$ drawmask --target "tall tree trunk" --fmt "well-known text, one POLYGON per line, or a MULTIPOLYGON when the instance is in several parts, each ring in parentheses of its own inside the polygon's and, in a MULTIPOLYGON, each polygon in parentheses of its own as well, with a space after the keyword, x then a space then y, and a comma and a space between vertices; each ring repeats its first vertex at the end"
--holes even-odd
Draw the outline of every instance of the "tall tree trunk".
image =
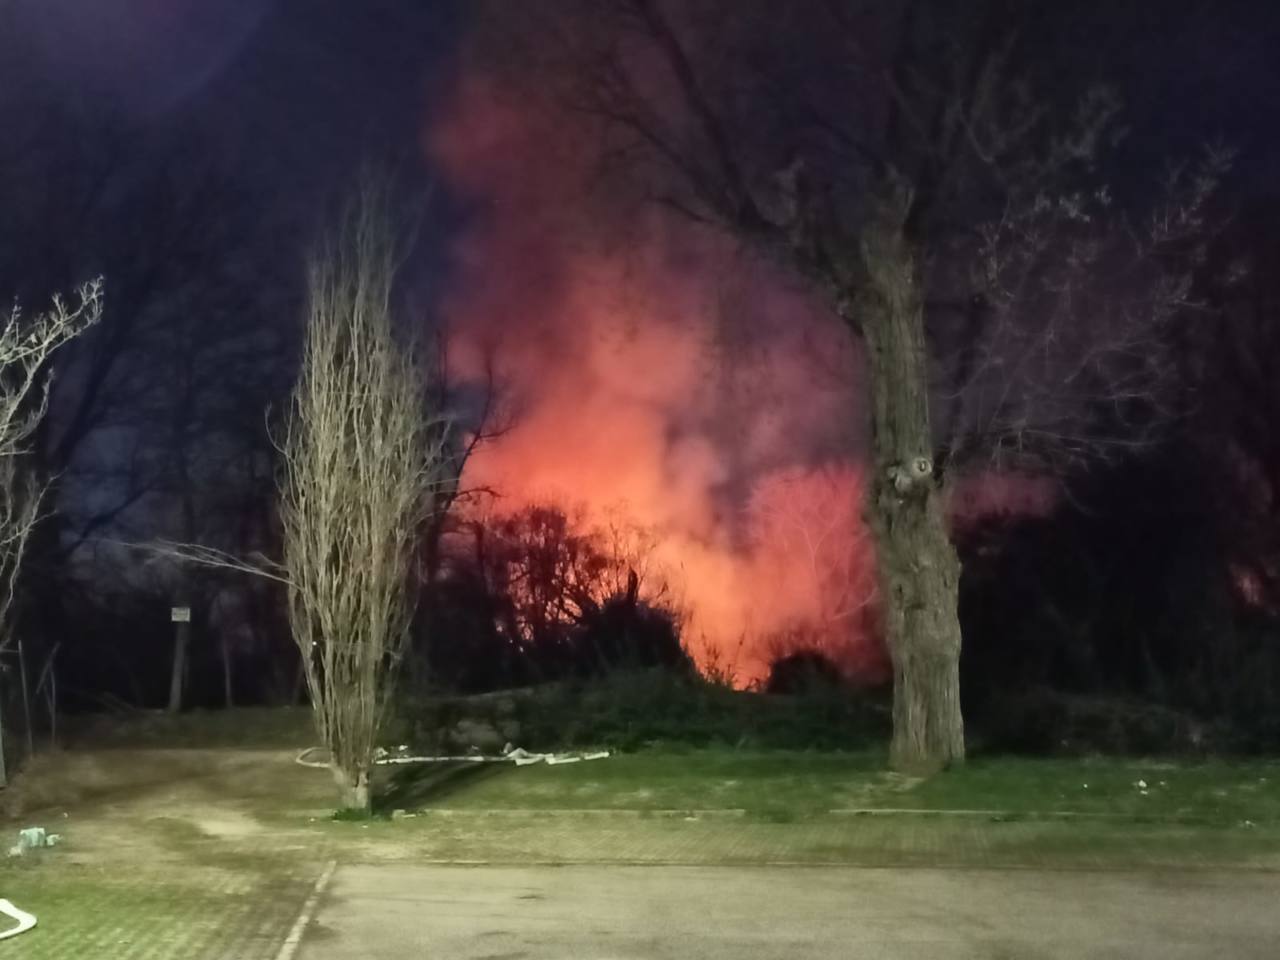
POLYGON ((928 408, 929 379, 918 266, 903 233, 900 216, 888 216, 873 224, 864 238, 865 286, 848 321, 856 322, 866 345, 871 398, 872 476, 865 513, 876 543, 880 592, 886 637, 894 672, 894 700, 891 763, 897 769, 929 774, 964 758, 964 736, 959 693, 960 626, 958 616, 959 562, 946 530, 932 458, 933 447, 928 408))
POLYGON ((295 670, 289 705, 296 706, 304 702, 303 697, 306 686, 305 666, 300 657, 295 670))
POLYGON ((371 810, 370 780, 369 771, 365 769, 352 771, 342 770, 335 765, 332 769, 335 781, 339 789, 340 797, 339 809, 359 811, 368 814, 371 810))
POLYGON ((28 758, 34 754, 34 734, 27 675, 25 663, 25 646, 20 638, 17 643, 19 672, 20 676, 26 737, 28 758))
MULTIPOLYGON (((3 697, 0 695, 0 788, 7 787, 8 783, 7 774, 7 767, 4 746, 4 731, 3 716, 4 704, 3 697)), ((0 694, 3 694, 3 685, 0 683, 0 694)))

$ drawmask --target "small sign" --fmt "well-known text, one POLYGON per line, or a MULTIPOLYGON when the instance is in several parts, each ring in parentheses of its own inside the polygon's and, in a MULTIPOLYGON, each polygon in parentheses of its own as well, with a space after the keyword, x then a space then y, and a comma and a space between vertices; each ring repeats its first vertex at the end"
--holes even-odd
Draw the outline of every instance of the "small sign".
POLYGON ((189 606, 171 607, 171 622, 191 622, 191 609, 189 606))

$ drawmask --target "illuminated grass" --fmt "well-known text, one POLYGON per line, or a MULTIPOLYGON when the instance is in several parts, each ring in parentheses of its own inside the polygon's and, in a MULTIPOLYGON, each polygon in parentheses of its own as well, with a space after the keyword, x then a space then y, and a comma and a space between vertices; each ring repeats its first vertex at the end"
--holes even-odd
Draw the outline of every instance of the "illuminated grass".
POLYGON ((469 813, 427 815, 406 821, 326 825, 325 832, 336 848, 358 849, 361 860, 576 864, 583 863, 683 864, 694 865, 833 864, 873 867, 1099 869, 1280 868, 1280 829, 1116 823, 903 816, 822 816, 784 822, 694 814, 667 817, 469 813))
POLYGON ((295 871, 257 869, 210 871, 179 864, 118 867, 83 867, 47 859, 45 863, 0 866, 0 893, 38 918, 37 928, 2 946, 27 960, 70 960, 74 958, 192 958, 196 960, 230 957, 267 960, 275 954, 283 934, 305 895, 306 880, 295 871))
POLYGON ((1071 815, 1141 821, 1170 821, 1230 825, 1246 821, 1280 826, 1280 762, 1188 762, 1103 758, 1073 759, 975 758, 964 766, 923 782, 887 773, 883 755, 873 752, 845 753, 753 752, 711 749, 673 752, 655 750, 567 766, 441 765, 401 768, 392 774, 382 802, 385 808, 453 810, 499 809, 548 810, 734 810, 766 819, 797 819, 839 812, 886 809, 1002 813, 1026 817, 1071 815))

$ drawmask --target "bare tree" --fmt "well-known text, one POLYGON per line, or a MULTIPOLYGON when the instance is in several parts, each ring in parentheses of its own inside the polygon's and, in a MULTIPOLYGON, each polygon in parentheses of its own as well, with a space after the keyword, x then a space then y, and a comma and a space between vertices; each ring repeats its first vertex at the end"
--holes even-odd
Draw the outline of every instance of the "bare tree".
POLYGON ((950 450, 978 453, 975 436, 997 437, 999 450, 1085 449, 1076 440, 1105 416, 1150 399, 1149 345, 1156 325, 1184 303, 1183 267, 1163 248, 1155 259, 1144 255, 1196 227, 1204 194, 1195 178, 1188 197, 1170 206, 1169 232, 1134 245, 1143 255, 1102 318, 1150 321, 1103 349, 1074 324, 1101 300, 1092 277, 1115 236, 1147 228, 1115 215, 1100 223, 1084 212, 1077 183, 1090 181, 1116 111, 1105 97, 1089 94, 1074 115, 1030 91, 1028 65, 1040 61, 1019 30, 1021 5, 1002 0, 868 4, 847 0, 797 0, 782 6, 762 0, 559 0, 516 12, 501 2, 491 7, 502 60, 541 69, 559 106, 597 126, 605 170, 688 220, 722 231, 775 265, 823 302, 863 349, 871 479, 863 514, 875 540, 884 627, 895 675, 893 765, 929 773, 965 757, 959 690, 958 560, 945 523, 940 489, 950 450), (958 358, 940 366, 934 327, 949 310, 965 318, 958 358), (972 407, 938 408, 939 366, 946 386, 981 384, 996 391, 972 407), (1073 417, 1042 394, 1046 379, 1066 384, 1073 417), (1038 241, 1011 260, 1020 243, 1018 224, 1032 228, 1038 241), (1008 335, 1028 315, 1043 321, 1032 336, 1008 335), (1022 373, 993 386, 1007 368, 1020 364, 1022 373), (1078 229, 1066 238, 1056 228, 1068 222, 1078 229), (1033 367, 1045 346, 1055 357, 1033 367), (954 427, 955 442, 938 441, 954 427), (1009 322, 990 333, 992 319, 1009 322))
MULTIPOLYGON (((49 310, 28 320, 15 305, 0 328, 0 654, 12 645, 10 613, 16 590, 17 578, 26 545, 39 516, 42 488, 20 464, 29 440, 47 410, 48 396, 47 364, 55 350, 100 319, 102 305, 102 283, 96 280, 80 287, 74 306, 56 295, 49 310)), ((3 755, 0 749, 0 786, 5 782, 3 755)))
POLYGON ((445 478, 447 452, 441 414, 427 407, 428 391, 419 365, 393 333, 392 296, 400 251, 383 188, 367 182, 348 208, 340 229, 312 260, 309 276, 308 324, 302 366, 283 447, 284 473, 281 495, 281 518, 291 626, 300 650, 317 730, 329 752, 343 807, 368 810, 376 736, 387 709, 395 671, 406 644, 413 605, 411 574, 417 543, 433 489, 445 478))

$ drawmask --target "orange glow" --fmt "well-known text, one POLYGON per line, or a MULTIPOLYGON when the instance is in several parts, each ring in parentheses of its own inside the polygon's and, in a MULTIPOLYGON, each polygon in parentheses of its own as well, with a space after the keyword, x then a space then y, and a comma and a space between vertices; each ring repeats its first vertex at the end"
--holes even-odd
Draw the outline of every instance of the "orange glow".
POLYGON ((800 640, 817 640, 849 672, 869 681, 883 677, 885 660, 873 631, 873 558, 859 517, 862 483, 848 429, 856 363, 840 328, 758 263, 745 263, 728 241, 642 203, 623 211, 594 201, 591 161, 574 150, 573 132, 550 127, 520 112, 474 75, 463 83, 446 118, 430 133, 427 150, 455 188, 483 205, 455 252, 456 293, 446 303, 454 377, 475 376, 489 350, 515 410, 515 428, 476 452, 464 481, 499 491, 498 510, 515 510, 532 503, 559 502, 603 525, 618 516, 657 535, 653 564, 686 613, 685 643, 701 665, 728 664, 740 685, 762 679, 772 656, 800 640))

